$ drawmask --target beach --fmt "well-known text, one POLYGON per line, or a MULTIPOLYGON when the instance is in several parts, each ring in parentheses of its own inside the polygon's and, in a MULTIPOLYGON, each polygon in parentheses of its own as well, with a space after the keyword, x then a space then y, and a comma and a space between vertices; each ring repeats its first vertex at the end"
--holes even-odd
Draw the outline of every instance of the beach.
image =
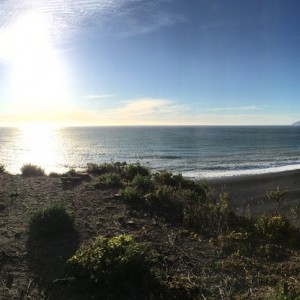
POLYGON ((284 191, 284 195, 283 208, 287 210, 300 201, 300 170, 296 170, 292 171, 289 171, 265 174, 242 176, 227 177, 215 179, 209 179, 208 183, 218 191, 221 192, 228 192, 231 196, 232 201, 231 202, 232 207, 243 212, 249 208, 254 217, 265 212, 271 212, 274 208, 274 204, 269 201, 267 197, 267 192, 273 190, 279 187, 284 191))

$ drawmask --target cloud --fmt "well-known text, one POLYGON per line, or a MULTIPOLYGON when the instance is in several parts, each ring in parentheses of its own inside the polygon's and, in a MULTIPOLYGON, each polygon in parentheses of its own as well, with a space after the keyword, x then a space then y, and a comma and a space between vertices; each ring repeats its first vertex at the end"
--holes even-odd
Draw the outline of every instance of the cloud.
POLYGON ((85 99, 90 100, 100 100, 114 97, 117 95, 115 94, 89 94, 91 95, 87 95, 83 98, 85 99))
POLYGON ((265 105, 258 106, 254 105, 248 105, 250 106, 246 106, 228 107, 219 107, 203 109, 205 111, 221 112, 231 111, 248 111, 263 110, 267 108, 267 106, 265 105))
POLYGON ((119 107, 104 112, 101 116, 103 120, 109 120, 114 123, 119 124, 143 124, 148 125, 169 123, 176 116, 180 116, 181 112, 186 111, 189 109, 186 105, 181 105, 177 104, 172 101, 165 99, 157 99, 148 98, 144 99, 141 99, 123 102, 119 107))
POLYGON ((237 114, 233 109, 233 113, 225 113, 222 111, 213 111, 209 113, 197 113, 191 108, 185 105, 182 105, 167 99, 145 98, 147 99, 139 99, 121 102, 118 107, 113 109, 101 110, 93 110, 63 107, 56 111, 43 110, 37 113, 25 112, 0 114, 0 124, 3 125, 21 124, 25 122, 37 122, 54 123, 62 125, 82 125, 86 126, 93 125, 285 125, 289 125, 300 119, 300 114, 296 115, 272 114, 256 114, 254 109, 246 110, 242 110, 237 114))
POLYGON ((0 45, 1 43, 1 31, 8 31, 22 15, 33 12, 42 15, 47 22, 47 29, 54 40, 63 40, 63 35, 76 33, 82 29, 86 29, 97 28, 97 32, 102 29, 104 33, 110 32, 110 34, 123 36, 143 34, 151 32, 161 27, 170 26, 183 21, 183 17, 172 11, 172 6, 168 5, 168 0, 83 0, 21 0, 5 0, 0 2, 0 45))

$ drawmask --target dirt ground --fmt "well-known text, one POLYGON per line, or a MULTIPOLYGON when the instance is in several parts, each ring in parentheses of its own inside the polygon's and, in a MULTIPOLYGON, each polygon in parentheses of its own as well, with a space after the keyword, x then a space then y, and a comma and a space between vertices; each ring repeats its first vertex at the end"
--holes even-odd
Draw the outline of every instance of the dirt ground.
MULTIPOLYGON (((150 243, 164 258, 161 264, 161 268, 165 274, 169 284, 177 291, 183 286, 192 289, 197 287, 199 292, 196 296, 190 296, 191 299, 263 299, 265 295, 273 292, 274 287, 287 278, 299 282, 300 278, 300 257, 298 252, 290 251, 288 260, 277 262, 264 261, 263 265, 255 259, 227 254, 211 239, 189 232, 176 223, 166 219, 159 214, 143 207, 132 207, 125 203, 121 198, 116 196, 118 189, 96 190, 93 185, 94 178, 74 184, 64 184, 60 178, 47 176, 35 177, 23 177, 19 175, 0 174, 0 299, 90 299, 85 295, 74 295, 64 287, 64 273, 66 260, 71 257, 82 243, 99 235, 110 237, 124 233, 133 235, 136 240, 150 243), (35 211, 54 201, 62 201, 75 212, 76 233, 70 236, 63 234, 55 240, 43 241, 30 241, 28 236, 29 222, 30 218, 35 211)), ((180 293, 170 294, 169 299, 182 299, 180 293)))

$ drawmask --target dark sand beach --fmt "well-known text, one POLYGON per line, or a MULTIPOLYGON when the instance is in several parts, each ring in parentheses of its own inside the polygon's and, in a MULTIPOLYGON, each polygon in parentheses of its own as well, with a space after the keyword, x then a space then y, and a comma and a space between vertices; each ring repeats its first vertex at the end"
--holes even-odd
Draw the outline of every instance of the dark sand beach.
POLYGON ((268 199, 266 193, 279 187, 284 191, 284 197, 283 206, 287 209, 300 201, 300 170, 296 170, 292 171, 288 171, 275 173, 253 175, 221 178, 208 180, 209 184, 218 191, 226 191, 232 196, 232 207, 243 210, 250 208, 251 212, 254 216, 271 211, 274 207, 274 203, 271 203, 268 199))

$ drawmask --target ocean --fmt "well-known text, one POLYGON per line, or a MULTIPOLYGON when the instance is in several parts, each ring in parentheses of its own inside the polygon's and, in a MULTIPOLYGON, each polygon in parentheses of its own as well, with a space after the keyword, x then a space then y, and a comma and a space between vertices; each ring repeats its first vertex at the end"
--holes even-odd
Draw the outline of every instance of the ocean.
POLYGON ((297 169, 300 169, 300 126, 222 126, 149 126, 145 127, 83 127, 61 128, 34 127, 14 128, 0 128, 0 164, 4 164, 10 173, 20 173, 21 166, 26 163, 36 164, 44 168, 46 172, 64 172, 71 168, 83 170, 89 162, 97 163, 123 161, 132 162, 139 161, 154 171, 164 169, 174 172, 179 172, 190 178, 211 178, 265 173, 297 169))

